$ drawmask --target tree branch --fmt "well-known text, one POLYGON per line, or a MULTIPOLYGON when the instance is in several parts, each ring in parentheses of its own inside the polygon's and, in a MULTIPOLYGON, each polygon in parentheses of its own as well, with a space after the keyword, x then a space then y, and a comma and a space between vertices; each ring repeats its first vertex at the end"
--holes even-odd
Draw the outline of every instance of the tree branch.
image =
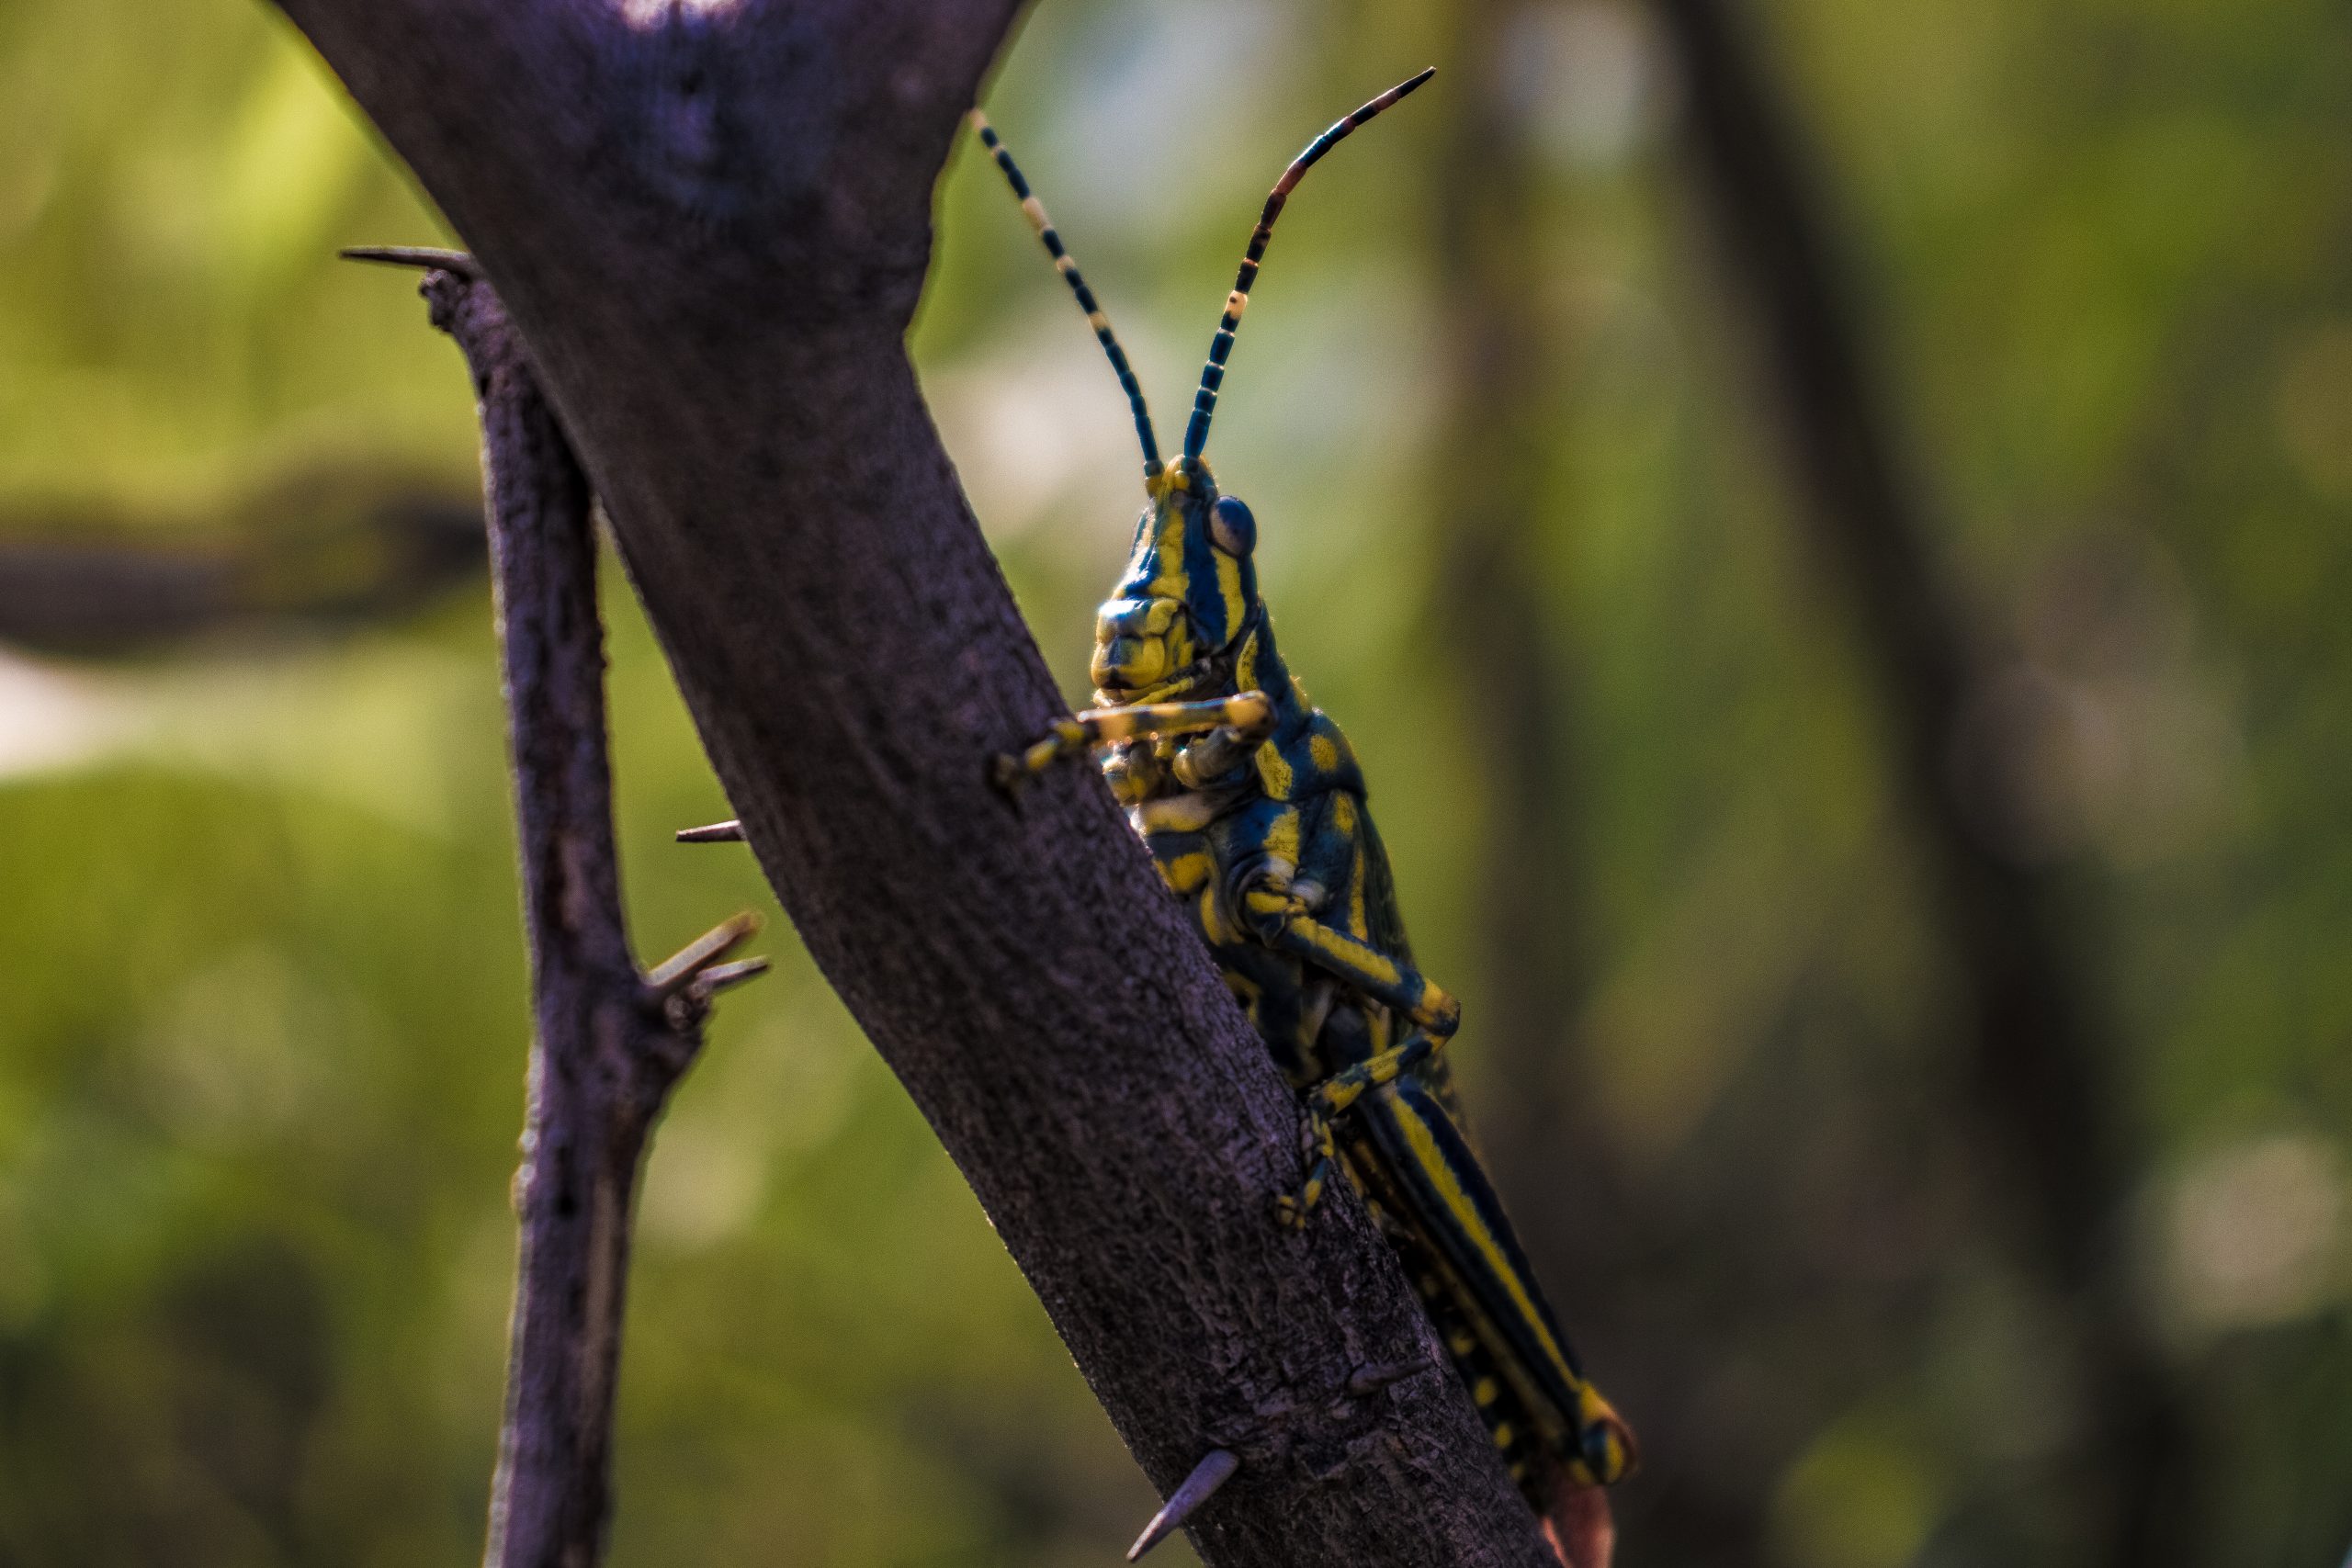
POLYGON ((1036 735, 1063 708, 970 515, 922 401, 901 342, 928 259, 931 186, 1013 6, 886 0, 740 0, 730 6, 543 0, 284 0, 469 243, 508 308, 614 525, 627 564, 754 852, 816 959, 958 1162, 1119 1430, 1164 1494, 1213 1446, 1239 1455, 1241 1472, 1201 1513, 1193 1535, 1213 1565, 1543 1563, 1550 1560, 1381 1239, 1351 1200, 1337 1202, 1301 1237, 1274 1225, 1272 1199, 1298 1181, 1297 1107, 1099 782, 1072 771, 1045 780, 1016 812, 985 783, 985 759, 1036 735))
POLYGON ((1726 0, 1657 0, 1666 37, 1689 92, 1691 146, 1733 273, 1757 316, 1790 445, 1828 553, 1847 575, 1864 649, 1884 686, 1895 735, 1900 788, 1925 833, 1937 888, 1973 1008, 1971 1050, 1976 1091, 1987 1124, 2005 1139, 2018 1188, 2011 1203, 2025 1257, 2067 1306, 2089 1410, 2075 1472, 2103 1559, 2118 1567, 2178 1562, 2194 1552, 2188 1517, 2190 1432, 2171 1374, 2132 1300, 2117 1235, 2132 1177, 2126 1089, 2116 1081, 2104 1021, 2072 971, 2057 888, 1988 836, 1954 760, 1964 708, 1976 678, 1958 610, 1929 559, 1929 491, 1901 451, 1872 375, 1867 335, 1796 145, 1791 120, 1726 0))
POLYGON ((363 463, 319 465, 191 516, 145 517, 90 505, 21 503, 0 508, 0 640, 35 651, 84 659, 140 658, 196 644, 240 646, 357 629, 418 615, 480 578, 485 564, 479 499, 434 478, 363 463))
POLYGON ((594 544, 589 489, 492 290, 455 270, 433 270, 423 286, 436 324, 458 341, 473 376, 482 424, 493 576, 507 704, 535 1007, 524 1166, 518 1180, 522 1235, 506 1402, 485 1559, 488 1568, 584 1568, 601 1559, 609 1510, 610 1440, 635 1187, 654 1118, 698 1051, 710 998, 720 987, 757 973, 758 964, 719 964, 757 922, 740 915, 642 978, 630 953, 621 905, 611 813, 594 544))

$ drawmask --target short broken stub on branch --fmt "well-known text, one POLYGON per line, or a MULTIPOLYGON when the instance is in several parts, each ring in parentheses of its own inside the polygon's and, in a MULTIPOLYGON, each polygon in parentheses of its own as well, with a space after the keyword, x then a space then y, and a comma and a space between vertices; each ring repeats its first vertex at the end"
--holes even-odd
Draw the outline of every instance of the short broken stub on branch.
POLYGON ((423 268, 433 322, 458 341, 473 377, 482 430, 489 528, 510 738, 535 1019, 523 1169, 517 1186, 522 1232, 505 1411, 489 1523, 488 1568, 593 1563, 601 1559, 608 1517, 611 1433, 634 1190, 654 1119, 700 1049, 703 1026, 716 994, 764 970, 765 960, 730 957, 759 927, 756 915, 740 913, 641 975, 626 937, 612 819, 591 491, 495 294, 466 254, 401 248, 345 253, 354 258, 423 268))

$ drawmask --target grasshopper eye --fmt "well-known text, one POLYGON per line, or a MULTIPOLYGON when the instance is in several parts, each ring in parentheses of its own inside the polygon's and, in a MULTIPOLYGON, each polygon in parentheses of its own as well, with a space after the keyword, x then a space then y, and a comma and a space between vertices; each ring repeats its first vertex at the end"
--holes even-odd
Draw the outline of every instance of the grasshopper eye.
POLYGON ((1228 496, 1220 499, 1214 507, 1211 521, 1212 536, 1218 547, 1236 558, 1247 558, 1253 550, 1257 534, 1254 518, 1249 508, 1237 498, 1228 496))

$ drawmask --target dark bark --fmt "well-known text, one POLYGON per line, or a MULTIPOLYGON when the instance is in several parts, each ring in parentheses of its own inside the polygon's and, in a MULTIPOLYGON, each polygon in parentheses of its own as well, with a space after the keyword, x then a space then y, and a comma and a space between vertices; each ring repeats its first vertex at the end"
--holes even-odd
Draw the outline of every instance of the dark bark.
POLYGON ((710 997, 719 987, 756 972, 757 964, 718 963, 754 925, 740 916, 646 977, 639 975, 625 931, 611 814, 594 539, 588 485, 490 288, 439 269, 425 278, 435 322, 458 339, 473 376, 481 412, 497 617, 507 704, 534 1015, 524 1162, 517 1185, 521 1243, 505 1408, 485 1557, 488 1568, 585 1568, 601 1559, 609 1510, 610 1446, 634 1191, 653 1120, 698 1051, 710 997))
POLYGON ((743 0, 726 7, 512 0, 286 0, 286 6, 414 169, 495 281, 613 524, 624 558, 752 845, 813 954, 964 1171, 1121 1433, 1164 1493, 1213 1445, 1244 1461, 1193 1532, 1212 1564, 1545 1562, 1549 1559, 1378 1235, 1344 1197, 1299 1237, 1273 1224, 1272 1198, 1300 1180, 1296 1106, 1099 782, 1076 769, 1046 779, 1016 812, 986 784, 987 759, 1039 732, 1063 708, 973 522, 922 401, 902 343, 928 255, 931 186, 1013 6, 888 0, 743 0))
POLYGON ((1847 578, 1862 649, 1883 686, 1904 800, 1918 822, 1973 1016, 1965 1021, 1975 1092, 1986 1124, 1999 1136, 2014 1179, 2006 1197, 2025 1257, 2068 1312, 2087 1409, 2073 1473, 2099 1559, 2120 1568, 2182 1562, 2191 1556, 2189 1430, 2172 1376, 2132 1300, 2118 1235, 2131 1179, 2129 1089, 2115 1072, 2108 1027, 2061 932, 2069 914, 2052 880, 1985 829, 1988 802, 1972 796, 1958 744, 1975 671, 1958 607, 1932 562, 1930 491, 1898 443, 1845 266, 1835 250, 1789 116, 1727 0, 1657 0, 1670 52, 1686 85, 1690 145, 1731 275, 1757 318, 1773 397, 1826 553, 1847 578))

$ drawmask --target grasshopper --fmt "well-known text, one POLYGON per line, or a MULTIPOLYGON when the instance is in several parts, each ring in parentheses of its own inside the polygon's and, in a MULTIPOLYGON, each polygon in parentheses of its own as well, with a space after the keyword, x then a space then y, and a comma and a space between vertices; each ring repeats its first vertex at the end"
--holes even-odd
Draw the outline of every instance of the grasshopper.
MULTIPOLYGON (((1265 202, 1212 342, 1179 459, 1162 462, 1141 389, 1101 306, 998 135, 977 108, 970 118, 1100 340, 1128 398, 1143 453, 1146 498, 1126 569, 1099 615, 1091 671, 1097 705, 1063 720, 1024 750, 993 759, 993 779, 1008 794, 1063 760, 1099 753, 1103 774, 1300 1100, 1307 1174, 1300 1190, 1275 1198, 1279 1223, 1301 1226, 1331 1182, 1344 1179, 1364 1198, 1404 1264, 1516 1482, 1584 1562, 1606 1556, 1606 1509, 1593 1491, 1627 1474, 1636 1460, 1632 1432, 1586 1379, 1466 1136, 1441 1052, 1458 1029, 1459 1005, 1416 966, 1356 756, 1338 724, 1313 705, 1281 657, 1253 565, 1258 525, 1245 502, 1221 491, 1203 456, 1228 355, 1278 216, 1300 178, 1339 141, 1430 78, 1425 70, 1332 124, 1289 164, 1265 202)), ((1230 1457, 1213 1453, 1137 1543, 1134 1556, 1169 1532, 1231 1471, 1230 1457)))
MULTIPOLYGON (((1404 1265, 1509 1470, 1574 1568, 1606 1563, 1611 1535, 1600 1489, 1631 1472, 1638 1455, 1632 1431, 1586 1378, 1465 1134, 1442 1051, 1459 1027, 1459 1004, 1416 966, 1358 760, 1340 727, 1313 705, 1279 654, 1253 563, 1258 527, 1247 504, 1220 491, 1203 456, 1230 349, 1279 213, 1305 173, 1343 138, 1430 79, 1427 70, 1371 100, 1318 135, 1288 166, 1267 198, 1215 334, 1178 461, 1163 462, 1140 385, 1098 301, 998 134, 977 108, 969 118, 1094 331, 1128 399, 1141 448, 1146 497, 1126 570, 1099 613, 1091 673, 1097 701, 1022 750, 992 759, 992 780, 1009 795, 1064 760, 1100 753, 1105 777, 1301 1103, 1306 1180, 1272 1202, 1277 1222, 1300 1227, 1336 1179, 1359 1191, 1404 1265)), ((1233 1454, 1217 1449, 1201 1461, 1127 1553, 1131 1562, 1178 1529, 1238 1467, 1233 1454)), ((680 833, 689 842, 741 838, 730 821, 680 833)))

